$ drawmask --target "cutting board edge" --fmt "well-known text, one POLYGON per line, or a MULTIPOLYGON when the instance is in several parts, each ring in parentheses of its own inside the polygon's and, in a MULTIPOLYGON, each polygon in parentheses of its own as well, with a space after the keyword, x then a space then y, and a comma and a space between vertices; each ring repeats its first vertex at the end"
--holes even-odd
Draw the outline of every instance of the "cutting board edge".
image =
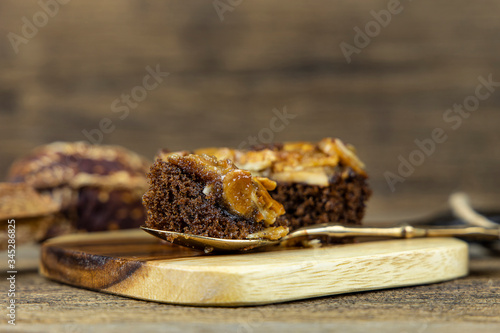
MULTIPOLYGON (((150 301, 182 305, 203 306, 249 306, 283 302, 318 297, 373 290, 388 289, 443 282, 468 275, 468 247, 465 242, 453 239, 443 239, 445 246, 431 250, 432 254, 429 258, 429 253, 423 255, 421 259, 426 257, 430 260, 429 265, 435 259, 434 255, 443 256, 441 261, 436 261, 433 274, 427 273, 428 277, 415 279, 415 272, 409 270, 395 281, 387 281, 380 285, 376 283, 365 283, 359 286, 348 286, 325 292, 309 292, 301 294, 282 294, 272 297, 262 290, 259 297, 251 296, 247 293, 236 290, 241 287, 241 281, 248 277, 241 276, 237 273, 226 275, 222 274, 216 277, 213 282, 220 291, 220 285, 232 280, 236 281, 228 290, 207 295, 202 292, 194 292, 195 295, 203 295, 199 297, 194 297, 190 294, 185 292, 175 293, 175 289, 179 288, 179 283, 173 285, 174 292, 168 290, 159 295, 150 295, 139 286, 133 286, 132 280, 124 280, 119 284, 100 290, 112 294, 150 301), (439 269, 443 267, 442 263, 448 261, 455 264, 445 273, 440 273, 439 269)), ((189 284, 184 272, 170 271, 173 275, 178 274, 177 279, 182 280, 180 284, 185 283, 189 284)), ((146 276, 152 276, 148 266, 140 267, 137 273, 146 276)), ((248 284, 241 289, 252 290, 259 290, 258 286, 248 284)), ((401 257, 401 262, 414 262, 419 258, 413 258, 409 261, 401 257)), ((322 286, 319 282, 312 287, 316 290, 322 286)), ((378 259, 384 261, 388 260, 388 256, 382 256, 378 259)), ((206 281, 211 278, 197 276, 201 280, 206 281)), ((424 249, 423 252, 429 252, 430 249, 424 249)), ((398 252, 394 257, 401 256, 398 252)), ((402 251, 403 255, 408 251, 402 251)), ((421 260, 420 265, 425 264, 421 260)), ((200 272, 192 272, 197 275, 200 272)), ((305 289, 303 285, 298 287, 305 289)))

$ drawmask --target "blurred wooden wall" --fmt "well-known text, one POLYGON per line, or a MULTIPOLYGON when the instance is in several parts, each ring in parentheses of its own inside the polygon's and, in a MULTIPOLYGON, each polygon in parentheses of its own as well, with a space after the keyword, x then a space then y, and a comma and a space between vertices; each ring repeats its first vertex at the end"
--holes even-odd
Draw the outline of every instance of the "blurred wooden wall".
MULTIPOLYGON (((386 10, 391 0, 312 1, 220 0, 218 4, 238 4, 224 12, 222 22, 212 1, 73 0, 59 7, 43 26, 43 9, 38 1, 0 1, 0 174, 4 176, 11 161, 38 145, 58 140, 86 140, 81 131, 97 128, 102 118, 111 118, 115 130, 103 136, 103 143, 122 145, 151 158, 160 146, 175 150, 215 145, 238 146, 251 135, 257 136, 273 117, 273 109, 285 110, 296 116, 282 131, 274 133, 275 140, 317 140, 326 136, 337 136, 355 145, 368 167, 375 192, 374 201, 380 209, 391 209, 396 199, 403 199, 410 212, 442 205, 451 191, 466 190, 490 205, 496 205, 500 196, 499 158, 500 88, 493 92, 455 131, 442 119, 445 111, 474 93, 480 76, 500 81, 500 1, 402 1, 386 27, 348 63, 340 48, 342 41, 354 45, 355 27, 361 28, 374 19, 370 11, 386 10), (399 155, 406 157, 417 148, 413 140, 429 138, 434 128, 443 128, 449 137, 392 193, 384 177, 386 171, 397 173, 399 155), (147 66, 169 72, 169 76, 122 120, 112 109, 112 102, 142 83, 147 66), (34 15, 41 26, 35 36, 19 44, 17 54, 8 38, 10 32, 21 36, 26 20, 33 23, 34 15)), ((53 1, 41 0, 54 10, 53 1)))

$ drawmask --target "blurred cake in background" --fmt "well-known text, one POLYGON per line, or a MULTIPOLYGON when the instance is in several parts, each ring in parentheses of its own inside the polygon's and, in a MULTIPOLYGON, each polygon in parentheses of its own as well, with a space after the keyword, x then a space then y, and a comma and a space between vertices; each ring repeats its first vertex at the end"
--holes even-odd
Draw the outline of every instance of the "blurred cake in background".
MULTIPOLYGON (((14 245, 11 249, 15 249, 15 244, 21 244, 33 241, 41 241, 45 239, 52 229, 57 228, 59 223, 63 221, 58 216, 60 209, 59 205, 47 194, 41 194, 27 184, 21 183, 0 183, 0 220, 2 220, 0 234, 0 250, 6 249, 10 243, 14 245)), ((59 226, 59 229, 64 228, 64 226, 59 226)))
POLYGON ((53 228, 48 229, 44 238, 48 238, 76 230, 87 231, 97 231, 132 228, 142 225, 145 220, 145 213, 142 203, 142 196, 147 188, 146 174, 149 169, 150 162, 143 157, 122 147, 101 145, 91 145, 85 142, 55 142, 35 149, 30 153, 13 163, 7 180, 14 183, 21 183, 31 187, 43 196, 48 197, 59 207, 60 213, 58 217, 59 221, 53 224, 53 228))

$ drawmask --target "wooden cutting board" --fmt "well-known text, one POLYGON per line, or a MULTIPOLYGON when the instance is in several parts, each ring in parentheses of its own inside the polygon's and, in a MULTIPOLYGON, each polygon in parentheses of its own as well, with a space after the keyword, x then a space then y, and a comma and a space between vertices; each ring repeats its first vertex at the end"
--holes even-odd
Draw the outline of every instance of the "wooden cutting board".
POLYGON ((277 249, 272 251, 238 254, 206 254, 202 252, 164 243, 141 230, 69 235, 56 238, 45 242, 42 247, 40 269, 41 274, 51 279, 76 286, 113 294, 154 301, 190 305, 215 306, 231 306, 263 304, 360 291, 425 284, 448 280, 464 276, 468 273, 468 248, 465 242, 450 238, 443 238, 382 241, 304 249, 277 249))

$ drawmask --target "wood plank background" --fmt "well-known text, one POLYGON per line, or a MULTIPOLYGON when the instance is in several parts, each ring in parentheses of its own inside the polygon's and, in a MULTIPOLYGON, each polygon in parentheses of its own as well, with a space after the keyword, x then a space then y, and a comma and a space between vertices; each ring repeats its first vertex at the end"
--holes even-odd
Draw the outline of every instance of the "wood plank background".
POLYGON ((243 1, 219 18, 212 1, 147 1, 143 0, 73 1, 59 6, 58 12, 25 44, 19 44, 17 55, 7 37, 10 32, 22 36, 23 18, 31 22, 43 9, 37 1, 5 0, 0 4, 0 175, 4 176, 11 162, 37 145, 58 140, 86 140, 81 131, 97 128, 102 117, 111 119, 116 130, 104 135, 103 143, 122 145, 150 157, 161 147, 185 149, 214 145, 237 146, 251 135, 256 136, 269 126, 273 109, 284 109, 296 116, 284 130, 274 134, 274 140, 317 140, 326 136, 337 136, 355 145, 368 168, 375 193, 369 213, 374 216, 391 208, 391 200, 397 197, 407 203, 409 215, 443 206, 449 193, 456 190, 469 191, 477 204, 495 206, 500 196, 499 157, 500 91, 494 91, 456 131, 443 121, 444 112, 474 93, 480 76, 492 75, 494 81, 500 81, 499 1, 490 0, 478 2, 437 0, 401 1, 401 10, 359 54, 353 54, 351 64, 347 62, 339 46, 342 41, 353 45, 356 27, 363 29, 373 18, 369 11, 387 9, 388 0, 317 1, 243 1), (384 177, 384 171, 397 172, 399 155, 406 157, 416 148, 414 140, 429 138, 434 128, 443 128, 449 138, 392 193, 384 177), (158 66, 171 74, 122 120, 110 109, 113 101, 142 83, 147 67, 158 66))

